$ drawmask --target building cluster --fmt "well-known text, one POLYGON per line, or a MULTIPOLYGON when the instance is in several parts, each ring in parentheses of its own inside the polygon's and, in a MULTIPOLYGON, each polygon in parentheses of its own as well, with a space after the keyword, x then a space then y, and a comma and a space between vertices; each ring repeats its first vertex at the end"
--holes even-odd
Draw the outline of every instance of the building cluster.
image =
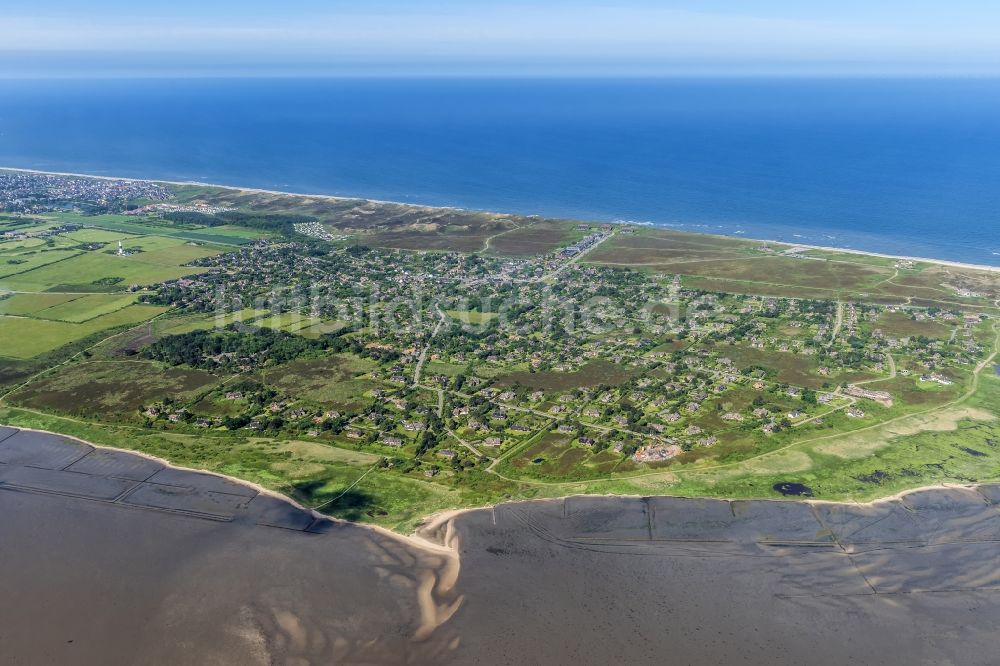
POLYGON ((127 209, 124 214, 135 216, 153 214, 178 213, 196 213, 204 215, 215 215, 221 213, 230 212, 235 210, 234 208, 207 204, 199 202, 188 205, 164 203, 154 203, 127 209))
POLYGON ((79 208, 94 212, 112 210, 123 211, 129 201, 164 201, 172 195, 165 186, 145 181, 106 179, 11 171, 2 171, 0 175, 0 211, 20 213, 39 213, 62 209, 79 208))
POLYGON ((949 379, 942 369, 974 357, 975 333, 983 317, 965 318, 960 313, 821 300, 709 293, 684 287, 680 278, 568 261, 558 255, 513 259, 451 253, 418 253, 353 245, 320 250, 313 244, 261 241, 235 251, 195 262, 207 271, 197 276, 165 283, 149 300, 191 311, 228 313, 250 310, 269 326, 292 324, 283 330, 303 333, 322 323, 350 338, 352 352, 376 362, 363 379, 372 385, 358 410, 333 415, 293 394, 283 395, 276 412, 261 403, 242 428, 294 427, 307 435, 330 433, 384 451, 419 446, 455 452, 455 461, 497 454, 547 430, 595 455, 613 455, 636 464, 655 464, 737 437, 775 437, 787 430, 837 417, 861 419, 870 411, 893 408, 894 396, 876 384, 849 378, 861 373, 888 379, 894 356, 908 361, 898 369, 943 384, 949 379), (955 332, 951 339, 885 336, 878 323, 895 309, 922 321, 947 323, 955 332))

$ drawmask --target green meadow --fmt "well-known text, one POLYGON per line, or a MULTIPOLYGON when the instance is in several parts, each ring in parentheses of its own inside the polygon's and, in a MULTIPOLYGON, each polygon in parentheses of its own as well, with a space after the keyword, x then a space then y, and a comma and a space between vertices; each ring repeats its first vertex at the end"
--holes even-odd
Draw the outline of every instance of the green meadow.
POLYGON ((94 294, 90 295, 84 295, 68 302, 61 303, 34 313, 36 317, 47 319, 77 323, 88 321, 97 317, 114 312, 135 303, 137 298, 134 294, 122 295, 113 295, 94 294))
POLYGON ((81 323, 48 320, 24 317, 0 316, 0 355, 17 359, 27 359, 79 340, 98 332, 122 326, 139 324, 165 312, 167 308, 156 306, 135 304, 125 307, 111 313, 96 317, 81 323))

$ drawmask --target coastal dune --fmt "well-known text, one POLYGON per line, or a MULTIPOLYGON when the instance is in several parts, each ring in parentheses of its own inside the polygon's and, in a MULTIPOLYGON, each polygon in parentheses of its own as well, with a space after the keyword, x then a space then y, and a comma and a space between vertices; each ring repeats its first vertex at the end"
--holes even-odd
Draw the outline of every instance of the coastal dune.
POLYGON ((0 427, 0 585, 0 662, 31 664, 611 664, 994 664, 997 626, 1000 621, 1000 579, 995 548, 1000 539, 1000 486, 942 487, 915 491, 866 505, 809 501, 743 501, 663 497, 580 497, 506 504, 433 516, 411 537, 326 518, 249 485, 48 433, 0 427))
MULTIPOLYGON (((83 173, 46 171, 7 166, 0 166, 0 171, 104 180, 151 183, 178 186, 193 186, 222 189, 240 193, 272 196, 301 201, 318 200, 341 201, 360 201, 368 203, 441 211, 464 210, 454 207, 420 203, 314 193, 304 193, 189 180, 146 179, 96 175, 83 173)), ((739 239, 783 246, 796 250, 819 250, 854 255, 920 262, 993 273, 1000 273, 1000 266, 917 256, 893 254, 829 245, 820 245, 765 238, 754 238, 743 235, 736 235, 739 239)), ((697 229, 688 233, 701 235, 719 236, 710 230, 697 229)), ((492 215, 510 215, 511 211, 502 212, 475 209, 475 211, 492 215)), ((650 223, 637 223, 643 226, 657 226, 650 223)), ((627 223, 624 219, 615 222, 627 223)), ((729 239, 735 236, 721 236, 729 239)))

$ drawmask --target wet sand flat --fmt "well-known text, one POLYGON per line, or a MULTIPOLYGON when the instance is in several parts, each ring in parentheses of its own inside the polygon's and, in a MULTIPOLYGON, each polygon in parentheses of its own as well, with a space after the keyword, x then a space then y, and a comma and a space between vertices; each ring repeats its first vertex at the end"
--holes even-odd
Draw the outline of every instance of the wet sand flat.
POLYGON ((463 638, 456 655, 460 663, 545 664, 995 664, 1000 640, 1000 544, 993 536, 993 526, 1000 515, 992 493, 965 488, 918 491, 896 500, 865 505, 770 501, 733 501, 672 498, 581 498, 513 504, 462 514, 454 519, 463 570, 458 588, 466 603, 450 624, 463 638))
POLYGON ((33 664, 588 664, 810 664, 995 664, 1000 641, 1000 486, 928 489, 873 504, 695 499, 582 497, 507 504, 430 519, 414 540, 325 518, 247 485, 212 475, 171 468, 161 462, 41 433, 0 430, 0 663, 33 664))
POLYGON ((456 596, 437 583, 451 555, 418 547, 392 535, 359 526, 325 520, 282 499, 216 476, 172 469, 166 474, 161 463, 125 453, 103 450, 39 433, 21 432, 0 441, 0 455, 18 461, 0 465, 0 664, 362 664, 443 663, 451 659, 456 635, 445 627, 428 625, 427 602, 432 610, 452 604, 456 596))

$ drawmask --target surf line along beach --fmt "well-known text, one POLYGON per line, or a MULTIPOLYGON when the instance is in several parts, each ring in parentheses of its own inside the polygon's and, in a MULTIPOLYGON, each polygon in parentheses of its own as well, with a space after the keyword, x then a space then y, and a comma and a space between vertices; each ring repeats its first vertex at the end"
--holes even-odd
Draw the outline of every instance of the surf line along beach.
POLYGON ((603 663, 614 654, 631 663, 661 663, 662 654, 679 654, 696 663, 723 663, 745 656, 772 664, 800 663, 812 651, 812 663, 843 663, 866 654, 871 660, 940 658, 958 663, 984 663, 1000 613, 1000 574, 993 565, 995 540, 1000 538, 1000 486, 941 487, 912 491, 864 505, 813 501, 577 496, 444 513, 428 519, 413 538, 319 516, 280 497, 226 477, 175 468, 157 459, 100 447, 52 433, 6 428, 0 431, 0 509, 5 515, 0 551, 6 602, 0 610, 0 624, 10 630, 0 648, 4 660, 22 660, 43 646, 56 662, 111 663, 140 652, 157 663, 197 656, 225 663, 262 663, 300 659, 315 663, 394 662, 406 657, 419 663, 557 663, 566 649, 579 653, 576 663, 603 663), (522 622, 529 609, 536 622, 522 622))
MULTIPOLYGON (((97 179, 109 181, 119 181, 164 184, 168 185, 210 187, 248 193, 338 201, 362 201, 378 204, 386 204, 434 210, 468 210, 497 215, 512 214, 507 212, 472 209, 463 209, 452 206, 445 206, 348 196, 294 192, 188 180, 184 181, 91 175, 84 173, 47 171, 0 166, 0 172, 6 171, 34 174, 97 179)), ((1000 266, 995 266, 924 257, 897 255, 840 247, 797 243, 761 238, 748 237, 742 234, 729 236, 692 231, 683 231, 694 235, 713 236, 728 238, 736 237, 744 240, 810 250, 817 250, 898 260, 930 263, 960 268, 1000 273, 1000 266)), ((623 221, 613 221, 608 223, 629 224, 623 221)))

